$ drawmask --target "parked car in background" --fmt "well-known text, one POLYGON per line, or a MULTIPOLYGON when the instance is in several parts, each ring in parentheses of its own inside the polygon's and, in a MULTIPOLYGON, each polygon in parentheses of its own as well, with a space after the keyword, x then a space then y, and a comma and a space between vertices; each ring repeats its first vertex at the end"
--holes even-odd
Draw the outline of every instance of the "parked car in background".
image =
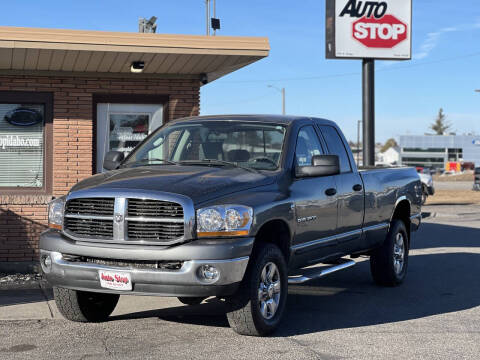
POLYGON ((473 190, 480 191, 480 167, 476 167, 474 171, 474 181, 473 190))
POLYGON ((422 206, 426 201, 428 197, 429 196, 433 196, 435 192, 433 180, 432 175, 430 170, 425 168, 417 168, 417 171, 419 175, 420 179, 422 183, 422 206))

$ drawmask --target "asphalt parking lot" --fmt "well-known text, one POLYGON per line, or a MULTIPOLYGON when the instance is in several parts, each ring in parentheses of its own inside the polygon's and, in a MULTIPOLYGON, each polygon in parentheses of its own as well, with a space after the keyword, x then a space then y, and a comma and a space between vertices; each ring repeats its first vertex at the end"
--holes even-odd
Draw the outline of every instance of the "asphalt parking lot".
POLYGON ((305 285, 290 287, 286 316, 279 331, 269 338, 255 338, 238 336, 228 327, 222 303, 214 299, 197 306, 185 306, 173 298, 123 297, 110 322, 97 324, 78 324, 63 320, 58 314, 51 299, 51 291, 29 290, 0 290, 0 353, 0 359, 46 359, 59 358, 80 359, 101 358, 140 359, 227 359, 339 359, 344 358, 367 359, 409 359, 414 358, 477 359, 480 352, 480 236, 480 206, 427 206, 423 210, 429 214, 414 239, 406 282, 398 288, 378 288, 371 280, 368 261, 360 261, 357 266, 305 285))

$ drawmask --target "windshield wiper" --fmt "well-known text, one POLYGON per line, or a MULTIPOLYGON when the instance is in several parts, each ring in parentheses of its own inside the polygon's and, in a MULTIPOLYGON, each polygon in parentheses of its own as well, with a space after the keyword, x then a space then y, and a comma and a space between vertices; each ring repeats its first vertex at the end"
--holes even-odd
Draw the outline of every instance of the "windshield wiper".
POLYGON ((177 164, 184 165, 203 165, 201 164, 208 165, 230 166, 231 166, 243 169, 248 171, 255 172, 259 172, 255 169, 239 165, 238 163, 223 160, 213 159, 204 159, 202 160, 191 160, 181 161, 177 164))
POLYGON ((151 158, 149 159, 144 159, 138 160, 134 162, 125 164, 124 166, 126 166, 138 164, 147 164, 151 162, 161 162, 166 164, 177 165, 177 163, 176 162, 165 159, 155 158, 151 158))

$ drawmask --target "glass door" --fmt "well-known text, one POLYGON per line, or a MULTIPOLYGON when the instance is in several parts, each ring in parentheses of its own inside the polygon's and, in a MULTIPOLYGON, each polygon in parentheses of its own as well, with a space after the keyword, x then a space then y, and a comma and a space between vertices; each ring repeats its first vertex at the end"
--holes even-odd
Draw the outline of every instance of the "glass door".
POLYGON ((105 154, 111 150, 124 152, 125 156, 150 133, 162 125, 163 121, 163 105, 141 104, 121 104, 99 103, 97 106, 97 147, 96 151, 97 155, 97 173, 103 172, 103 162, 105 154))

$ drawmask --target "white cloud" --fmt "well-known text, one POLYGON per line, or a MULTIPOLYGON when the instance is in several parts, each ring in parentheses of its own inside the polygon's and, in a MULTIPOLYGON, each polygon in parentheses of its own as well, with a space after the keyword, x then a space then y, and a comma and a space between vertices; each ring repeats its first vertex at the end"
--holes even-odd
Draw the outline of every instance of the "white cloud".
POLYGON ((441 29, 437 31, 428 33, 426 38, 421 45, 419 51, 413 55, 413 58, 417 60, 423 59, 429 56, 432 50, 436 48, 439 44, 441 39, 444 34, 448 33, 472 30, 473 29, 480 28, 480 21, 474 24, 454 26, 455 27, 446 27, 441 29))

